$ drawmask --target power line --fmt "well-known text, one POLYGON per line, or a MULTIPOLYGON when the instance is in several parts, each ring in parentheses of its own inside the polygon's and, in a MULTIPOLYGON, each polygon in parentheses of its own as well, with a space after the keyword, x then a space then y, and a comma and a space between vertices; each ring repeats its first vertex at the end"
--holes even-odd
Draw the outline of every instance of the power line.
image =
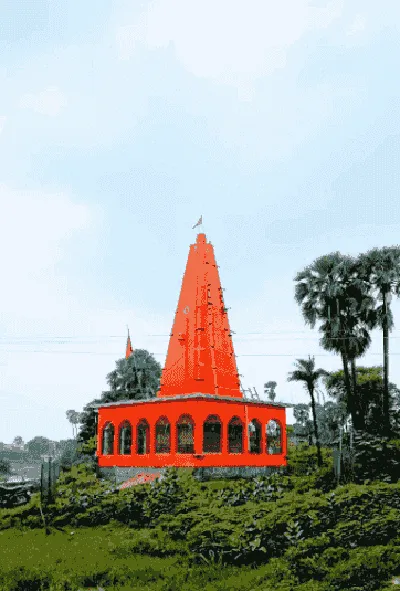
MULTIPOLYGON (((97 355, 112 355, 118 357, 121 353, 104 352, 82 351, 58 351, 50 350, 46 351, 40 350, 27 350, 23 351, 8 351, 7 354, 29 354, 33 353, 52 354, 56 353, 65 355, 72 354, 97 355)), ((304 353, 280 354, 237 354, 236 357, 300 357, 305 354, 304 353)), ((313 353, 313 357, 334 357, 334 354, 327 354, 313 353)), ((382 353, 372 353, 366 352, 364 356, 378 356, 382 357, 382 353)), ((151 353, 155 356, 166 356, 166 353, 151 353)), ((390 352, 391 357, 392 356, 400 355, 400 352, 390 352)))
MULTIPOLYGON (((43 338, 39 337, 29 338, 11 337, 11 340, 4 340, 4 337, 0 337, 0 345, 14 345, 34 343, 65 344, 96 344, 96 342, 101 342, 102 340, 114 338, 122 339, 127 337, 107 336, 100 337, 48 337, 43 338)), ((235 340, 239 340, 243 336, 251 335, 266 336, 270 340, 280 341, 290 340, 313 341, 321 339, 323 335, 321 332, 318 336, 298 337, 291 337, 289 332, 287 337, 282 333, 233 333, 235 340), (274 338, 277 336, 281 336, 283 338, 274 338)), ((161 337, 168 338, 171 336, 166 334, 164 335, 141 335, 141 338, 154 337, 161 337)), ((355 337, 330 337, 332 341, 345 340, 355 337)), ((400 338, 400 335, 394 335, 390 333, 389 339, 396 339, 400 338)), ((258 340, 256 339, 244 339, 248 342, 258 340)), ((298 334, 296 331, 291 334, 298 334)))

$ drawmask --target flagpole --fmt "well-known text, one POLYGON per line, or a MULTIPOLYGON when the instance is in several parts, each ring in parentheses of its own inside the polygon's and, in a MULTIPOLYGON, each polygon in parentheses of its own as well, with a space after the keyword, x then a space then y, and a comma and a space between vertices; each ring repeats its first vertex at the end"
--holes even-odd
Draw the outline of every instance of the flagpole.
POLYGON ((198 230, 198 234, 199 232, 203 232, 203 224, 202 215, 201 215, 198 221, 192 228, 192 231, 200 226, 200 230, 198 230))

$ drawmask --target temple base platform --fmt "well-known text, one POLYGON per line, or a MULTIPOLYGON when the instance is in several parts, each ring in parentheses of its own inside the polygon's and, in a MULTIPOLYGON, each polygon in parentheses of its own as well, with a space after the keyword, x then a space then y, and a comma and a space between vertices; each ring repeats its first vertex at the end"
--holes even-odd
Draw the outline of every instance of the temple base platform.
MULTIPOLYGON (((283 473, 287 470, 285 466, 269 467, 264 466, 260 467, 249 466, 245 467, 241 466, 237 467, 233 466, 223 466, 221 467, 187 468, 177 468, 178 470, 192 471, 192 476, 200 481, 206 481, 211 479, 226 478, 253 478, 257 476, 267 476, 278 473, 283 473)), ((165 474, 167 468, 153 467, 120 467, 114 466, 112 467, 98 467, 97 472, 98 476, 109 480, 118 485, 140 474, 165 474)))

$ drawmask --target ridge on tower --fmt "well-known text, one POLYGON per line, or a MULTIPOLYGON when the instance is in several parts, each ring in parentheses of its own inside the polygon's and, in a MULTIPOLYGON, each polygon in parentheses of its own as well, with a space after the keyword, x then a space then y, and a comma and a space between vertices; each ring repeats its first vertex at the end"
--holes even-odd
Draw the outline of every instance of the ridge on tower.
POLYGON ((204 233, 198 233, 195 245, 191 243, 185 272, 183 278, 176 314, 171 333, 165 366, 162 372, 160 389, 156 397, 165 397, 186 394, 200 393, 235 398, 243 398, 240 386, 239 375, 236 364, 227 311, 223 299, 223 295, 213 247, 204 233))

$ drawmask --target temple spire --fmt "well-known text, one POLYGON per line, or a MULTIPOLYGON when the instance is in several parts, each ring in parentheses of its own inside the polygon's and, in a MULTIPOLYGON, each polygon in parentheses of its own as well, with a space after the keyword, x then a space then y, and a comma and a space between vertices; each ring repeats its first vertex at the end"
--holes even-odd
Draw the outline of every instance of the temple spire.
POLYGON ((126 348, 126 359, 127 359, 132 355, 133 351, 133 349, 131 343, 129 331, 129 328, 127 327, 128 332, 126 348))
POLYGON ((166 361, 162 374, 158 397, 170 396, 181 394, 201 393, 238 398, 243 398, 236 364, 228 318, 212 244, 208 242, 205 233, 198 233, 195 244, 191 244, 185 272, 183 279, 174 323, 172 328, 166 361))

